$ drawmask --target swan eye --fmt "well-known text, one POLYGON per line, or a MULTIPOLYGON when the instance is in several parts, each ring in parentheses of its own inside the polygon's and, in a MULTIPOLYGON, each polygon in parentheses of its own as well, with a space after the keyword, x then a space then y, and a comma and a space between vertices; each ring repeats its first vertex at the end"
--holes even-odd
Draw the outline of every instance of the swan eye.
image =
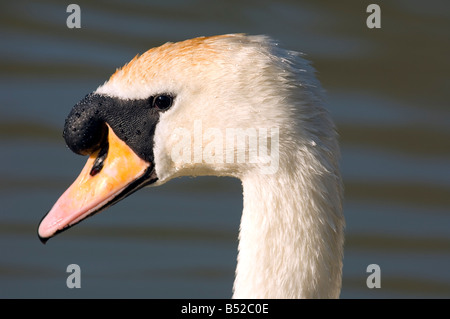
POLYGON ((164 95, 159 95, 154 98, 153 101, 153 107, 157 108, 161 110, 165 110, 171 107, 173 102, 173 97, 168 95, 162 94, 164 95))

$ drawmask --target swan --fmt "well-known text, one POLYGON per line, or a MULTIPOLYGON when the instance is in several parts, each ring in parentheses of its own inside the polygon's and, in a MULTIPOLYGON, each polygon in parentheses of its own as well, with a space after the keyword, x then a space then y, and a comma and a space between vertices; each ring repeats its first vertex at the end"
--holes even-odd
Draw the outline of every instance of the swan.
POLYGON ((342 210, 343 190, 339 167, 339 147, 335 127, 324 106, 322 89, 309 62, 299 53, 283 49, 271 37, 238 34, 196 38, 174 43, 167 43, 137 56, 113 74, 110 79, 75 105, 66 119, 63 134, 67 145, 74 153, 90 156, 79 176, 57 201, 39 224, 38 235, 43 242, 145 186, 158 186, 176 177, 209 175, 234 177, 241 179, 243 190, 243 209, 240 225, 237 263, 232 298, 338 298, 341 290, 345 222, 342 210))

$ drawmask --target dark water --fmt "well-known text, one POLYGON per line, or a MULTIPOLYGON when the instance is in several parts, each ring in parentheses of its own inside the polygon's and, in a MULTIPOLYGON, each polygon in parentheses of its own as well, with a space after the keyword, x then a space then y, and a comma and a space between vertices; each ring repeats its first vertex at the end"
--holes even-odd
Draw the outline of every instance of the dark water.
POLYGON ((341 134, 343 174, 346 188, 345 211, 347 222, 342 298, 450 297, 450 109, 449 105, 450 7, 447 1, 378 1, 381 7, 381 29, 367 29, 367 1, 300 1, 264 2, 161 1, 150 5, 135 1, 80 1, 82 29, 66 28, 66 2, 50 1, 4 1, 0 6, 0 246, 0 298, 93 297, 230 297, 235 267, 238 228, 242 204, 240 181, 223 178, 190 178, 178 179, 158 188, 145 189, 42 246, 36 235, 37 223, 78 174, 85 160, 67 150, 61 135, 64 119, 73 105, 107 79, 112 72, 137 54, 168 41, 176 41, 197 36, 239 32, 271 35, 290 49, 306 52, 317 68, 319 77, 328 92, 329 106, 341 134), (372 290, 366 287, 366 266, 377 263, 381 269, 381 288, 372 290), (79 264, 82 272, 81 289, 68 289, 66 267, 71 263, 79 264))

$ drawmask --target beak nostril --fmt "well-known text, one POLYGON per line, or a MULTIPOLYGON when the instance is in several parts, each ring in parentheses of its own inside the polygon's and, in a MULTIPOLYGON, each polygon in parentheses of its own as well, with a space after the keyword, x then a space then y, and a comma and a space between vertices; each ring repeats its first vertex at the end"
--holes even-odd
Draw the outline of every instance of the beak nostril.
POLYGON ((109 143, 107 141, 102 147, 99 152, 96 159, 90 172, 90 175, 93 176, 97 175, 102 169, 105 161, 108 154, 109 147, 109 143))

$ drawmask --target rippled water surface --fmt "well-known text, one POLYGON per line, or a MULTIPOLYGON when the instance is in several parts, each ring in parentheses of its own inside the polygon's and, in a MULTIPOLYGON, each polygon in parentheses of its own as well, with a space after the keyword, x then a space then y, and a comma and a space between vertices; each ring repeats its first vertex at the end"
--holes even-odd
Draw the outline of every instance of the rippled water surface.
POLYGON ((374 30, 366 28, 366 1, 225 1, 158 1, 148 4, 138 1, 80 1, 82 29, 66 28, 66 3, 59 1, 26 1, 18 0, 0 5, 0 230, 0 298, 93 297, 223 297, 230 298, 236 261, 237 239, 242 203, 242 189, 239 181, 226 178, 182 178, 157 188, 145 189, 43 245, 37 240, 36 229, 39 221, 80 171, 85 159, 70 152, 65 146, 61 134, 65 117, 75 103, 105 81, 115 69, 151 47, 196 36, 240 32, 271 35, 289 49, 306 52, 318 71, 318 76, 328 93, 329 108, 337 124, 341 138, 343 175, 345 180, 345 212, 347 223, 342 298, 450 297, 450 160, 449 55, 450 6, 447 1, 380 1, 382 28, 374 30), (67 289, 66 266, 77 263, 82 269, 82 289, 67 289), (374 263, 381 267, 381 289, 368 289, 366 267, 374 263))

